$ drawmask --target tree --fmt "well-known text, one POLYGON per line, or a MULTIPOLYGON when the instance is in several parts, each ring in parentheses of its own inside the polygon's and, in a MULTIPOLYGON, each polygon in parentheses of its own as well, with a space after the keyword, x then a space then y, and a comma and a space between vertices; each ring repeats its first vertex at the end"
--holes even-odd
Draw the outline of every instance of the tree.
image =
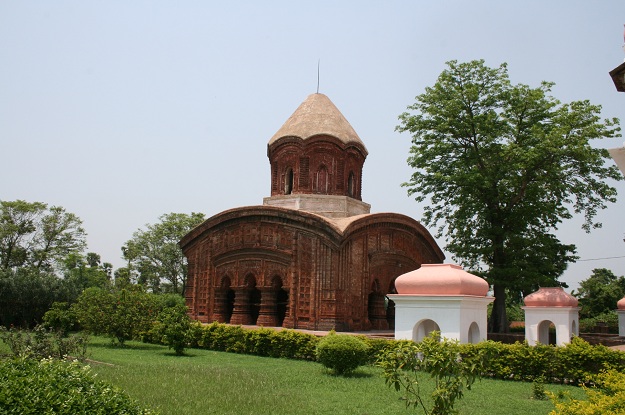
POLYGON ((169 213, 159 217, 160 223, 146 225, 146 230, 139 230, 134 233, 132 239, 128 241, 122 249, 124 258, 129 262, 129 269, 134 268, 139 274, 139 282, 150 286, 154 292, 161 290, 161 282, 165 281, 170 285, 172 293, 184 293, 187 273, 186 260, 177 242, 192 229, 204 221, 204 215, 200 213, 183 214, 179 213, 169 213))
POLYGON ((580 313, 580 318, 589 318, 610 312, 616 309, 618 301, 625 296, 625 276, 618 277, 610 270, 603 268, 599 269, 593 269, 592 274, 589 278, 580 282, 580 287, 576 295, 579 299, 581 308, 580 313))
POLYGON ((90 252, 85 256, 76 253, 72 253, 65 258, 64 263, 64 278, 75 286, 80 292, 86 288, 91 287, 98 287, 103 288, 107 286, 111 283, 112 264, 108 263, 101 263, 100 255, 90 252))
POLYGON ((47 204, 38 202, 29 203, 21 200, 15 201, 0 201, 0 269, 6 269, 26 266, 35 268, 39 270, 54 270, 69 254, 82 252, 86 246, 86 235, 82 227, 82 221, 74 214, 66 212, 64 208, 56 206, 48 208, 47 204))
POLYGON ((446 248, 462 265, 483 276, 493 287, 495 301, 489 324, 490 331, 501 332, 508 331, 505 307, 507 293, 529 292, 540 286, 561 284, 557 281, 569 262, 575 261, 576 246, 562 243, 554 234, 560 223, 576 214, 584 214, 583 229, 588 231, 601 225, 593 221, 598 210, 615 201, 616 191, 604 179, 623 180, 616 166, 604 167, 605 160, 610 158, 606 150, 591 147, 590 140, 620 137, 618 119, 600 119, 600 107, 583 100, 564 104, 549 95, 553 83, 544 82, 536 89, 523 84, 511 85, 506 64, 491 69, 480 60, 466 63, 449 62, 433 87, 427 88, 408 109, 417 113, 402 113, 397 131, 412 133, 412 143, 408 164, 416 170, 405 185, 418 202, 430 201, 424 208, 423 221, 425 226, 437 226, 437 237, 447 237, 446 248))

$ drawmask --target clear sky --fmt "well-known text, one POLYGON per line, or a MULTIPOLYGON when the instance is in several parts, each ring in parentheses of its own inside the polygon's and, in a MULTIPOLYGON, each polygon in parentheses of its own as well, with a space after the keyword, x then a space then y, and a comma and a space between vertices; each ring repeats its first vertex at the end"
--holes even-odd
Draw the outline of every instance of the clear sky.
MULTIPOLYGON (((120 248, 136 230, 170 212, 203 212, 208 217, 233 207, 262 204, 262 198, 270 195, 270 170, 266 152, 267 142, 303 100, 317 89, 317 64, 320 60, 320 91, 328 96, 345 116, 370 150, 363 172, 363 200, 372 205, 372 212, 399 212, 420 219, 423 210, 399 184, 409 179, 411 171, 406 162, 411 137, 394 131, 398 116, 426 86, 432 85, 449 60, 485 59, 491 67, 507 61, 512 82, 536 86, 543 80, 556 82, 552 95, 565 102, 586 99, 603 107, 603 117, 625 117, 625 94, 617 92, 607 72, 623 62, 623 25, 625 21, 625 0, 493 1, 168 1, 88 0, 22 1, 0 0, 0 200, 28 200, 63 206, 83 219, 90 251, 99 253, 104 261, 123 267, 120 248)), ((576 243, 582 261, 570 266, 561 279, 573 287, 600 266, 625 276, 625 182, 618 182, 619 201, 600 213, 604 228, 586 235, 578 218, 563 225, 558 233, 563 243, 576 243)), ((595 143, 605 148, 622 146, 623 138, 595 143)))

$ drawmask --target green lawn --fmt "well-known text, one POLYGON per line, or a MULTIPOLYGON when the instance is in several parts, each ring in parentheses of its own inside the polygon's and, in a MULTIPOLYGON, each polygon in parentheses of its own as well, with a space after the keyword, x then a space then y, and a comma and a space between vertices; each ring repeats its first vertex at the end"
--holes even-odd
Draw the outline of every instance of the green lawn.
MULTIPOLYGON (((119 386, 144 405, 160 411, 163 415, 176 414, 255 414, 281 414, 351 414, 390 415, 418 413, 413 409, 407 410, 400 394, 386 386, 379 370, 372 367, 361 368, 351 377, 346 378, 329 375, 319 363, 259 357, 202 350, 187 350, 188 356, 176 357, 165 347, 129 342, 126 348, 111 347, 108 339, 94 337, 90 351, 91 359, 107 364, 91 363, 92 371, 100 378, 119 386)), ((461 414, 508 414, 548 414, 554 406, 548 401, 531 400, 532 385, 528 383, 483 380, 477 382, 458 405, 461 414)), ((548 391, 568 390, 579 399, 585 395, 579 388, 545 385, 548 391)))

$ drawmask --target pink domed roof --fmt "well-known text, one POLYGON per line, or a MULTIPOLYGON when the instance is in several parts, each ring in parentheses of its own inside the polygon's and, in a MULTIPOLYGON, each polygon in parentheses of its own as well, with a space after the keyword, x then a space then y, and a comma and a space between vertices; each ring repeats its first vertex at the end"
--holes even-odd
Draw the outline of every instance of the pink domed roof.
POLYGON ((488 293, 489 285, 484 279, 464 271, 460 266, 452 264, 424 264, 418 269, 399 276, 394 283, 398 294, 411 295, 464 296, 480 296, 484 297, 488 293))
POLYGON ((617 302, 617 309, 620 310, 625 310, 625 297, 623 298, 617 302))
POLYGON ((578 307, 578 300, 570 294, 565 292, 562 287, 544 287, 525 297, 524 302, 527 307, 578 307))

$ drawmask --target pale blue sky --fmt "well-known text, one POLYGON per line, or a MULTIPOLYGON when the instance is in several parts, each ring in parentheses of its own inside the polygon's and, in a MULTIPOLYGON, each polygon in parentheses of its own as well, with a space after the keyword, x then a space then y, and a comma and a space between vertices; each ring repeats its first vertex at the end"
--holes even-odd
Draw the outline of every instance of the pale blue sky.
MULTIPOLYGON (((122 267, 121 247, 136 230, 167 212, 204 212, 208 217, 228 208, 262 203, 262 198, 270 194, 269 165, 266 155, 267 142, 289 116, 317 86, 317 61, 321 61, 320 92, 327 94, 352 125, 369 150, 363 176, 363 200, 371 204, 373 212, 393 211, 419 219, 423 210, 399 185, 411 176, 406 161, 410 136, 396 133, 397 117, 426 87, 433 84, 448 60, 484 59, 492 67, 508 61, 512 82, 537 86, 542 79, 557 83, 552 94, 563 101, 586 99, 603 106, 604 117, 625 117, 625 94, 617 93, 607 72, 623 62, 624 1, 324 1, 306 2, 284 1, 22 1, 0 0, 0 199, 38 201, 61 206, 83 218, 90 250, 101 254, 103 260, 122 267)), ((605 228, 586 235, 580 228, 581 220, 567 222, 558 233, 564 243, 577 243, 581 259, 624 256, 625 182, 619 182, 619 202, 599 214, 605 228)), ((625 275, 625 258, 582 262, 570 266, 562 280, 575 287, 577 282, 588 277, 592 268, 605 267, 625 275)), ((597 144, 607 148, 623 144, 623 138, 597 144)))

